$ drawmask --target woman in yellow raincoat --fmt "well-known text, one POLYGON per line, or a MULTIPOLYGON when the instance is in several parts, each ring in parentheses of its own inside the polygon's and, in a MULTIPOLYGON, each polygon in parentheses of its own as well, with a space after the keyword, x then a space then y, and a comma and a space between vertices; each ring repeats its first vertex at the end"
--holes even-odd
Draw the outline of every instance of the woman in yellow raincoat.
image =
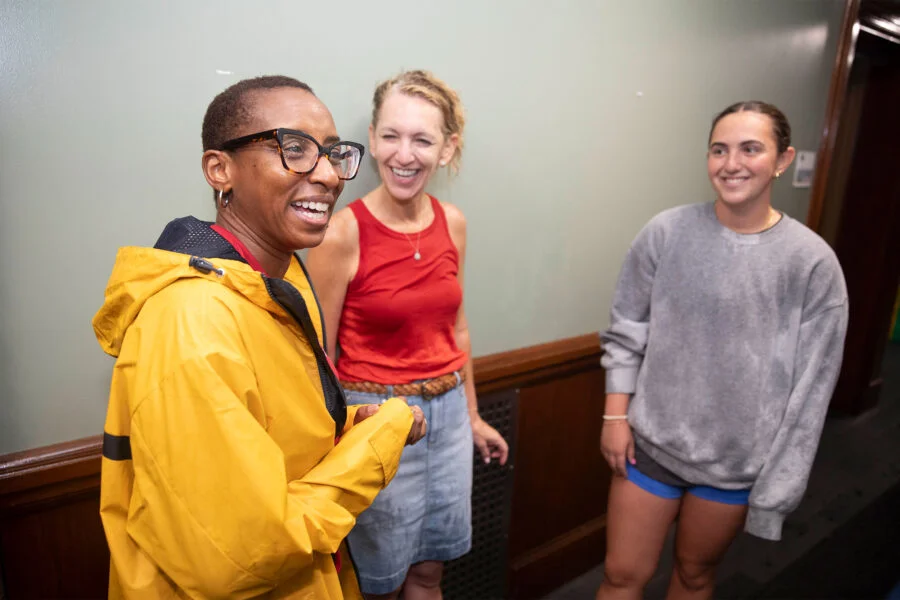
POLYGON ((105 302, 92 323, 103 350, 116 357, 103 444, 101 514, 111 552, 110 598, 246 598, 265 594, 277 598, 360 598, 345 538, 360 514, 396 473, 403 446, 423 437, 426 425, 420 410, 394 398, 379 406, 348 407, 323 348, 326 343, 319 306, 296 250, 320 244, 344 181, 355 177, 363 152, 362 145, 339 140, 330 112, 304 83, 275 75, 238 82, 214 98, 203 122, 203 171, 216 197, 217 215, 214 225, 188 216, 169 223, 154 248, 121 248, 107 288, 105 302))

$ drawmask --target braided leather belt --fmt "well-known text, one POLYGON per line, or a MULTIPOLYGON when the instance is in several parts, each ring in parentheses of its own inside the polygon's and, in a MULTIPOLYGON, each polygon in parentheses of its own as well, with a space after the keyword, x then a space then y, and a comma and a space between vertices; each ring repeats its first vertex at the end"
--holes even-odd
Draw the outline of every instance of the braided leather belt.
POLYGON ((401 384, 393 385, 390 393, 387 385, 371 382, 358 382, 340 381, 341 385, 345 390, 383 395, 391 394, 395 396, 422 396, 426 401, 439 396, 461 385, 465 380, 465 371, 461 371, 448 373, 435 378, 416 383, 401 384), (457 372, 460 378, 457 379, 457 372))

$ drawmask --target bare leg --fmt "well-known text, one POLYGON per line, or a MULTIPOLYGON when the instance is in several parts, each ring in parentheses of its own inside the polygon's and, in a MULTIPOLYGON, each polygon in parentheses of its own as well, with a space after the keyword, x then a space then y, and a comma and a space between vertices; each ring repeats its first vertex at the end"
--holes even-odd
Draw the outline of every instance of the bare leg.
POLYGON ((607 519, 607 550, 604 579, 596 595, 597 600, 638 600, 642 597, 643 589, 655 572, 668 529, 678 512, 681 500, 675 499, 664 499, 647 492, 625 478, 616 476, 612 481, 610 489, 607 519))
POLYGON ((442 595, 440 586, 443 572, 443 563, 439 561, 425 561, 411 565, 403 589, 404 600, 442 600, 442 595))
POLYGON ((730 505, 699 498, 688 493, 684 496, 676 534, 674 567, 667 595, 668 600, 703 600, 712 598, 715 584, 715 572, 727 549, 743 527, 748 507, 744 505, 730 505))

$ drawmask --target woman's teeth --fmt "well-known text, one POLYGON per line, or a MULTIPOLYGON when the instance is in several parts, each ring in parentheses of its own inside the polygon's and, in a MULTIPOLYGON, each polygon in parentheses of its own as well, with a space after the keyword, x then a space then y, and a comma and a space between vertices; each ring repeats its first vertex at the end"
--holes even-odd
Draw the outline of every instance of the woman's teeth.
POLYGON ((321 212, 326 212, 328 209, 328 204, 321 202, 317 202, 304 201, 300 202, 296 202, 291 204, 296 208, 301 208, 314 211, 321 212))
POLYGON ((417 169, 403 169, 391 168, 392 172, 399 177, 412 177, 417 173, 417 169))

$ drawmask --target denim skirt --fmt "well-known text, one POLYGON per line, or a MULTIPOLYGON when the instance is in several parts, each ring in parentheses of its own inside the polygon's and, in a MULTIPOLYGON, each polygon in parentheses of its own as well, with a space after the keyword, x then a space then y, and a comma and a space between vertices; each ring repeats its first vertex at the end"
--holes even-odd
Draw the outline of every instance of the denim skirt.
MULTIPOLYGON (((448 561, 464 555, 471 549, 471 502, 473 455, 473 442, 464 386, 459 386, 427 401, 420 396, 406 396, 408 404, 421 407, 428 424, 426 436, 414 445, 405 447, 396 476, 376 498, 372 505, 360 515, 348 538, 351 555, 356 566, 361 590, 367 594, 385 594, 400 588, 410 566, 421 561, 448 561)), ((352 391, 345 391, 348 404, 379 404, 387 398, 377 394, 352 391)))

